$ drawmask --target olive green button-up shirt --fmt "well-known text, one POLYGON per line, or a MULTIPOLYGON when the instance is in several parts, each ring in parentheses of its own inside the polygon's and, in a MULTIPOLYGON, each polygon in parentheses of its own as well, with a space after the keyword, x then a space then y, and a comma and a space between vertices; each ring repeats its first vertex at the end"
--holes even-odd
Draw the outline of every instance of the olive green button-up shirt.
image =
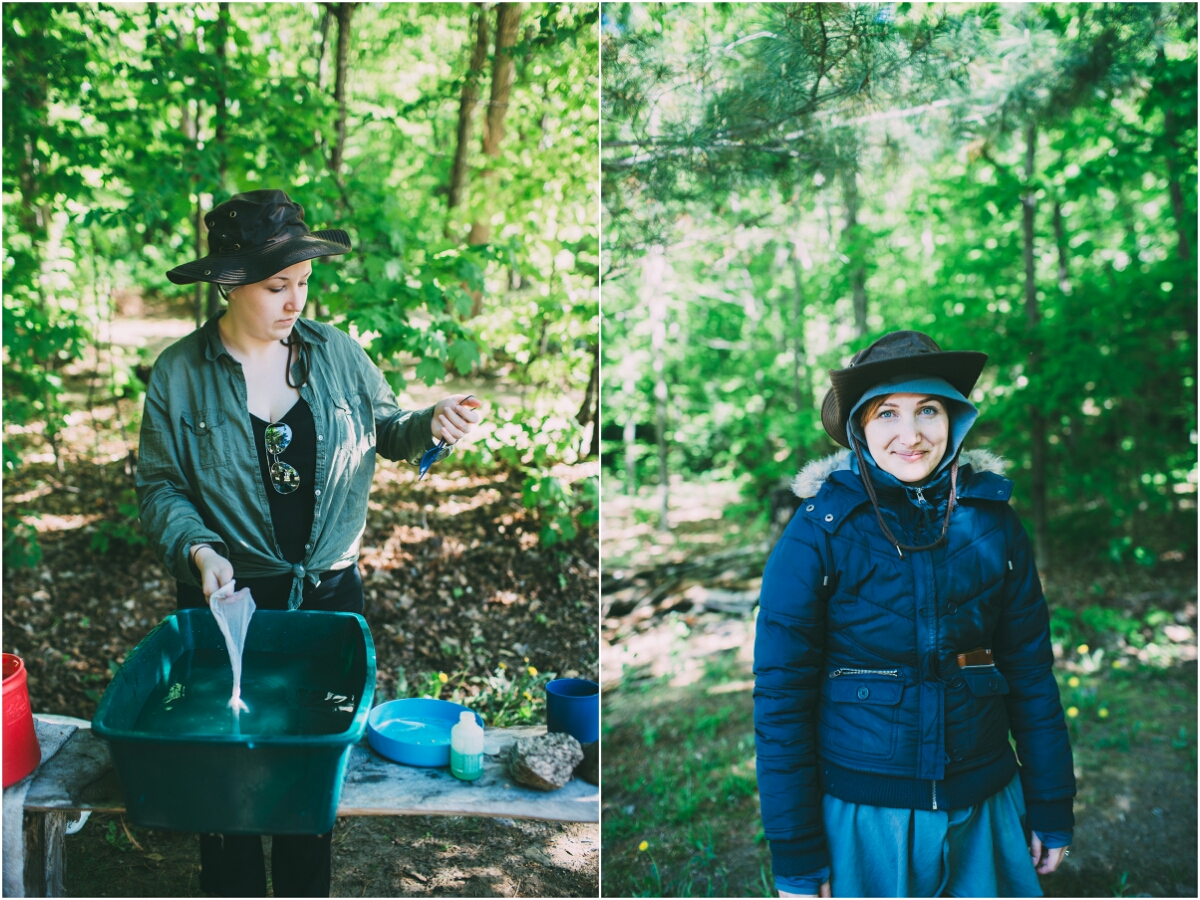
POLYGON ((328 325, 300 318, 294 327, 309 346, 310 374, 300 393, 312 410, 317 434, 314 519, 303 562, 293 565, 285 560, 276 541, 247 404, 247 389, 242 367, 226 350, 220 338, 217 315, 196 331, 165 349, 156 362, 148 384, 141 430, 137 484, 142 530, 175 579, 197 584, 187 553, 192 544, 206 542, 231 561, 236 578, 294 575, 288 608, 300 606, 304 579, 317 585, 320 573, 352 565, 358 557, 377 452, 388 459, 418 463, 423 453, 434 445, 431 429, 433 409, 403 411, 380 371, 350 336, 328 325))

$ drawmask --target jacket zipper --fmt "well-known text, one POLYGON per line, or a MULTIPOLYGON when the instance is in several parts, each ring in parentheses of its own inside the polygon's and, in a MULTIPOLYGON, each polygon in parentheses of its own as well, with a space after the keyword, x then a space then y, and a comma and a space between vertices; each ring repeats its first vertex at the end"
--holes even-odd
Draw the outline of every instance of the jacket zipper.
POLYGON ((899 671, 894 669, 890 670, 876 669, 842 668, 838 668, 829 674, 829 678, 835 678, 844 675, 884 675, 892 677, 899 677, 899 671))
POLYGON ((932 809, 936 811, 938 808, 937 802, 937 798, 936 781, 931 781, 932 789, 932 809))
POLYGON ((918 487, 914 489, 916 493, 919 502, 925 505, 929 505, 924 496, 921 488, 918 487))

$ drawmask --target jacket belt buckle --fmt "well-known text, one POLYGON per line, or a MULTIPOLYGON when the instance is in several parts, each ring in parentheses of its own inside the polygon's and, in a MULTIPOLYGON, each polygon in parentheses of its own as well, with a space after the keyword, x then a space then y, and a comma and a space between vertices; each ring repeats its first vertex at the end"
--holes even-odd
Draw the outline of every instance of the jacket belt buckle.
POLYGON ((967 652, 957 654, 957 662, 960 668, 994 667, 994 663, 992 654, 992 650, 979 647, 967 652))

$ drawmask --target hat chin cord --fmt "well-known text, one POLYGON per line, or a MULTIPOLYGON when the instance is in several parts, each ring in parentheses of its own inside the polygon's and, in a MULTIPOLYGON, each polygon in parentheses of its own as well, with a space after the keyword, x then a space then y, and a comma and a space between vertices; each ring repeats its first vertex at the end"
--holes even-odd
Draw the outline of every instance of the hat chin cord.
MULTIPOLYGON (((285 382, 291 389, 298 389, 307 383, 310 373, 309 350, 307 342, 297 334, 294 327, 287 338, 279 342, 289 349, 285 367, 285 382), (296 365, 300 365, 301 375, 299 382, 293 382, 292 372, 294 356, 296 365)), ((232 290, 242 285, 236 285, 227 291, 225 284, 215 283, 223 298, 228 303, 232 290)))
POLYGON ((887 540, 895 546, 901 558, 905 555, 903 551, 918 552, 934 549, 946 540, 951 513, 956 505, 956 483, 958 468, 958 457, 961 447, 956 452, 950 468, 950 492, 940 537, 932 543, 922 546, 914 546, 903 544, 895 537, 882 517, 874 486, 869 475, 866 461, 860 444, 853 432, 847 429, 853 451, 859 461, 859 473, 871 502, 881 529, 887 540))

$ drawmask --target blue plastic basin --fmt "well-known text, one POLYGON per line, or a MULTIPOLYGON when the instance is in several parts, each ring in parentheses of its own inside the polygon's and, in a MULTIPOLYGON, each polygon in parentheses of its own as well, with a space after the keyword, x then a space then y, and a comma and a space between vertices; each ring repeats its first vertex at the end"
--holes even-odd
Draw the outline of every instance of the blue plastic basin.
MULTIPOLYGON (((451 729, 459 722, 461 712, 472 712, 467 707, 451 702, 426 698, 389 701, 376 707, 370 713, 367 720, 367 735, 370 746, 384 757, 403 764, 428 767, 450 766, 451 729)), ((474 712, 477 723, 483 728, 485 720, 474 712)))

